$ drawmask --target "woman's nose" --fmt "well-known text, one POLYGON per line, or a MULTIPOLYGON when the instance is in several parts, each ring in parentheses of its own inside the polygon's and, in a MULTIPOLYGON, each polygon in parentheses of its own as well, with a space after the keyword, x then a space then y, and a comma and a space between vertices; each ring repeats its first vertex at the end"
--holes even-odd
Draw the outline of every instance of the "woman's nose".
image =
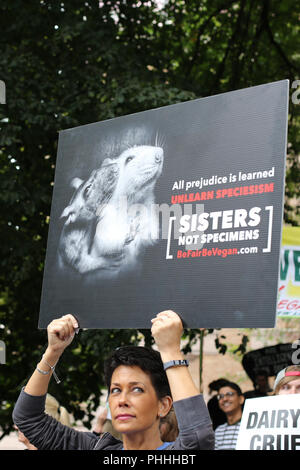
POLYGON ((119 398, 118 402, 119 400, 119 405, 124 406, 128 406, 128 399, 127 394, 124 390, 122 393, 121 392, 118 398, 119 398))

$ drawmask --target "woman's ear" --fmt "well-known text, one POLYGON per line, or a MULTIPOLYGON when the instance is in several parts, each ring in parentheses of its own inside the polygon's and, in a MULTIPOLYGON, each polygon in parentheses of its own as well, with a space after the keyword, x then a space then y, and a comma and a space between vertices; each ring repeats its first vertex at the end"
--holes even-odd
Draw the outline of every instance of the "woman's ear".
POLYGON ((172 398, 168 395, 160 399, 159 404, 159 411, 158 413, 159 417, 163 418, 164 417, 168 414, 172 406, 173 402, 172 398))

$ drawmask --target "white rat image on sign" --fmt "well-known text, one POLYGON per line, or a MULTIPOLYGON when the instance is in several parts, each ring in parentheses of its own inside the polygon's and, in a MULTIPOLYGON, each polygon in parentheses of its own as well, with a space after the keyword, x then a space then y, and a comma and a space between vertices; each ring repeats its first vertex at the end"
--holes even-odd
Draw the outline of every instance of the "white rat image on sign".
POLYGON ((85 274, 99 269, 103 278, 115 277, 124 270, 133 269, 142 249, 154 243, 158 238, 159 225, 157 217, 151 209, 154 202, 154 187, 162 171, 164 155, 162 148, 154 146, 143 145, 132 147, 124 151, 115 159, 106 158, 99 169, 93 170, 86 182, 79 178, 74 178, 71 183, 75 191, 67 207, 65 207, 61 215, 65 220, 59 243, 59 263, 62 268, 66 266, 81 274, 85 274))

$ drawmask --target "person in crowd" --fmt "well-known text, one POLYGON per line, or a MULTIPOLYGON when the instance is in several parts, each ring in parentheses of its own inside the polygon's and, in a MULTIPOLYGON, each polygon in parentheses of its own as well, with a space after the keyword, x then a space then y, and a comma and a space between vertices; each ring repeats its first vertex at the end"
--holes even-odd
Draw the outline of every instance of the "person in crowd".
POLYGON ((161 418, 160 423, 160 428, 159 426, 161 439, 164 442, 170 442, 175 441, 179 433, 178 425, 175 412, 173 408, 173 406, 165 417, 161 418))
POLYGON ((209 394, 216 393, 208 400, 207 405, 212 422, 214 430, 220 425, 227 421, 225 413, 220 409, 217 394, 222 386, 226 385, 229 381, 223 378, 212 381, 209 385, 209 394))
POLYGON ((65 425, 71 427, 72 425, 71 420, 72 422, 71 416, 65 407, 60 405, 56 398, 51 395, 48 392, 46 396, 45 409, 45 413, 55 418, 56 420, 65 425))
POLYGON ((65 426, 44 413, 45 398, 51 375, 58 379, 54 369, 64 350, 72 341, 75 332, 79 327, 74 315, 66 315, 51 322, 47 329, 48 335, 48 345, 45 353, 19 397, 13 412, 13 420, 31 443, 40 449, 115 450, 151 450, 170 449, 181 450, 214 449, 214 434, 208 411, 202 395, 198 391, 189 372, 188 365, 180 349, 180 342, 183 329, 181 318, 174 312, 169 310, 159 313, 152 321, 152 332, 158 351, 146 347, 128 346, 117 348, 106 362, 106 379, 109 396, 108 401, 114 428, 122 434, 123 441, 116 439, 108 433, 103 434, 100 438, 91 432, 81 432, 65 426), (180 432, 174 442, 163 442, 159 431, 160 419, 166 417, 173 404, 180 432))
POLYGON ((274 395, 278 395, 299 394, 300 392, 300 366, 294 365, 285 368, 279 371, 276 377, 273 388, 274 392, 274 395))
POLYGON ((244 395, 245 399, 261 397, 268 396, 268 393, 272 391, 269 384, 269 378, 267 372, 263 370, 258 370, 255 375, 254 384, 254 390, 248 391, 244 393, 244 395))
POLYGON ((227 421, 216 428, 215 433, 215 450, 235 450, 242 416, 242 409, 244 401, 244 397, 240 388, 235 382, 230 382, 219 389, 219 392, 217 396, 220 409, 225 413, 227 421))
POLYGON ((16 425, 14 425, 14 429, 17 431, 18 437, 18 441, 24 445, 26 449, 24 450, 37 450, 37 448, 29 442, 29 441, 25 436, 19 429, 16 425))
POLYGON ((111 435, 120 440, 122 439, 122 435, 113 428, 111 418, 110 412, 108 408, 109 407, 105 407, 103 411, 99 414, 96 420, 96 422, 93 428, 93 433, 94 433, 100 437, 100 436, 106 432, 109 432, 111 435))

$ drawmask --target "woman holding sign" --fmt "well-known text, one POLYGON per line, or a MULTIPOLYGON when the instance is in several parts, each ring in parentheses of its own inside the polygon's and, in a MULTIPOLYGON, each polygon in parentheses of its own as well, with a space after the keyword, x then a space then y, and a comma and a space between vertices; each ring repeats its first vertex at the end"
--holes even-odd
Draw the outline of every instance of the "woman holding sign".
POLYGON ((38 449, 117 450, 149 450, 172 449, 179 450, 214 449, 214 435, 208 411, 204 401, 194 384, 188 369, 188 362, 184 359, 180 349, 180 343, 183 327, 179 316, 173 311, 165 311, 158 314, 152 321, 152 331, 159 353, 151 349, 130 346, 116 349, 107 363, 106 372, 109 397, 109 404, 114 428, 122 434, 122 441, 117 440, 108 433, 103 434, 100 439, 92 433, 75 431, 63 425, 44 413, 45 398, 52 373, 58 381, 54 368, 65 348, 71 343, 78 325, 76 319, 70 314, 51 322, 48 328, 48 346, 44 355, 19 398, 13 412, 13 420, 25 435, 38 449), (162 443, 159 430, 160 418, 166 417, 173 404, 179 427, 179 434, 175 441, 170 443, 162 443))

